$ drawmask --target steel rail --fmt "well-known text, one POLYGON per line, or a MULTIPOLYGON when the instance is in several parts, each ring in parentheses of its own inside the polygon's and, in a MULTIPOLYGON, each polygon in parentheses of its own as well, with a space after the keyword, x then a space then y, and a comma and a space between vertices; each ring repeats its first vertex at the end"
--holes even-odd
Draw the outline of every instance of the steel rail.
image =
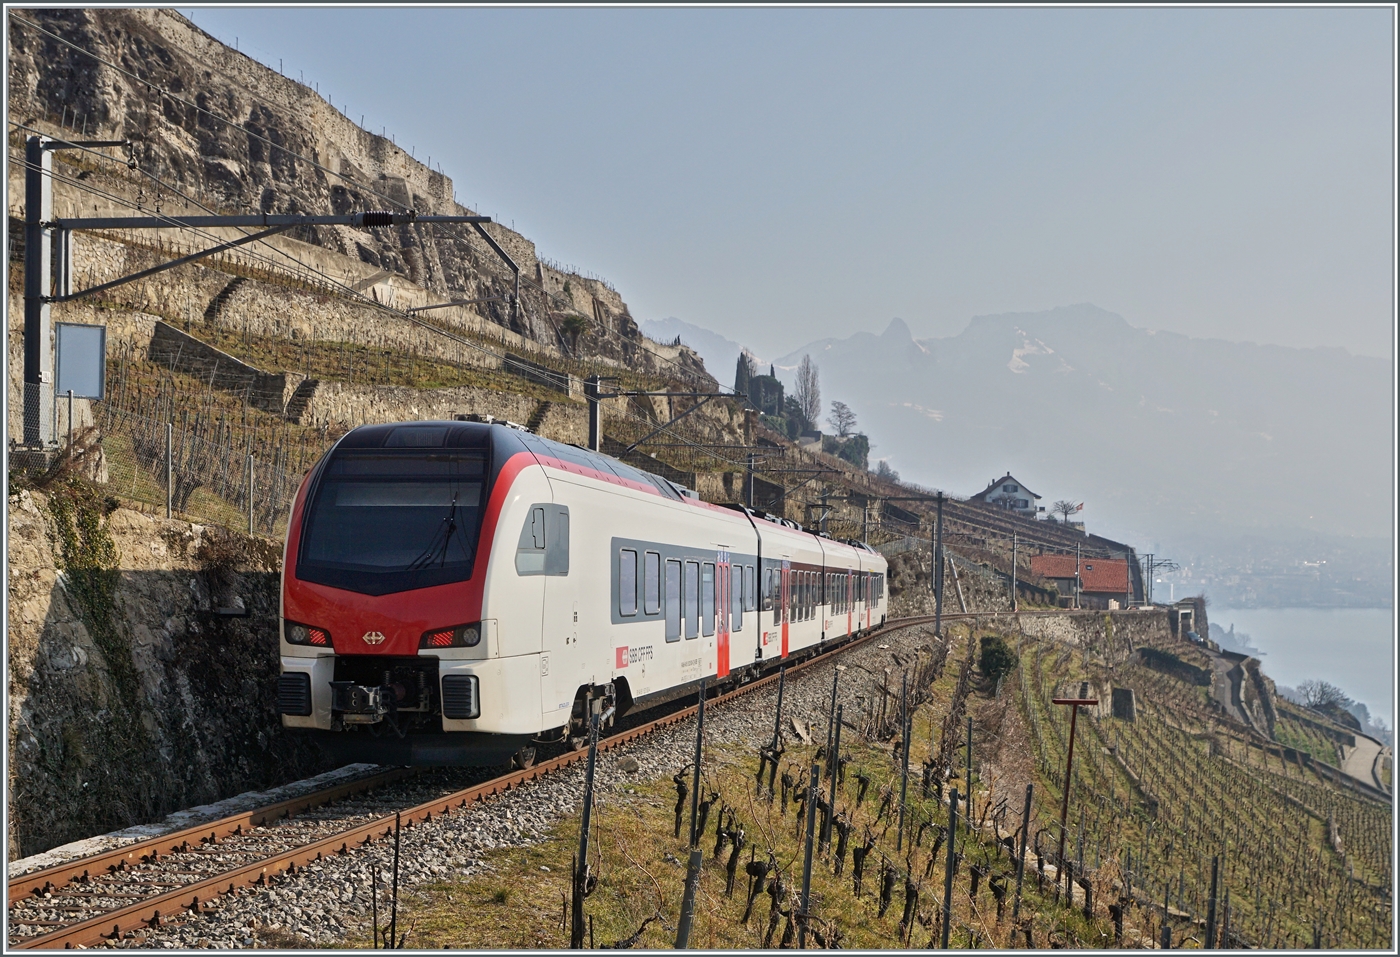
MULTIPOLYGON (((300 867, 333 854, 348 854, 351 848, 391 835, 395 816, 390 814, 216 875, 56 929, 46 934, 10 940, 12 949, 67 948, 98 945, 144 927, 155 928, 182 912, 199 913, 219 897, 243 887, 265 885, 271 877, 295 874, 300 867)), ((121 861, 141 860, 141 850, 175 849, 192 835, 212 845, 244 825, 277 819, 345 794, 381 776, 374 776, 238 815, 15 878, 10 883, 10 905, 27 896, 62 891, 51 883, 56 876, 66 883, 98 869, 115 869, 121 861), (51 886, 35 886, 42 879, 51 886)), ((400 811, 401 820, 409 827, 469 806, 582 761, 588 752, 581 750, 560 755, 524 770, 516 771, 400 811)), ((892 619, 858 637, 840 642, 786 667, 791 673, 825 662, 830 657, 901 629, 934 622, 934 615, 892 619)), ((692 705, 599 741, 599 751, 611 751, 659 729, 685 721, 696 713, 699 706, 692 705)), ((709 704, 719 705, 778 680, 777 671, 717 695, 709 704)), ((969 619, 1011 612, 944 614, 945 620, 969 619)), ((401 768, 384 774, 407 776, 413 769, 401 768)))
POLYGON ((176 852, 186 841, 212 844, 225 837, 240 834, 242 829, 281 819, 345 797, 367 791, 412 775, 414 768, 394 768, 282 801, 173 832, 124 844, 113 849, 34 871, 8 879, 8 903, 12 905, 29 897, 58 891, 71 882, 95 878, 134 865, 151 856, 176 852))

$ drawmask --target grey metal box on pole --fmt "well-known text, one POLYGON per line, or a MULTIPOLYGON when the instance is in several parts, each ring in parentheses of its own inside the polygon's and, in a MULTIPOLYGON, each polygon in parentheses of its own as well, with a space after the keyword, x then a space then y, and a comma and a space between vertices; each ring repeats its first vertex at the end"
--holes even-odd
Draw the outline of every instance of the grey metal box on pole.
POLYGON ((59 322, 54 325, 56 348, 56 380, 55 393, 59 395, 71 392, 73 398, 101 400, 105 397, 106 347, 106 325, 59 322))

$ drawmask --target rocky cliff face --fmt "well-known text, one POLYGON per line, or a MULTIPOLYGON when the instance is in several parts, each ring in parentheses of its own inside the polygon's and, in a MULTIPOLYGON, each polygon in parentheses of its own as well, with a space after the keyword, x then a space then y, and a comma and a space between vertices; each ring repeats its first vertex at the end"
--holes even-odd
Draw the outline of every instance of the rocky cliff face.
POLYGON ((327 769, 320 752, 284 736, 275 710, 279 545, 213 528, 156 518, 103 501, 91 486, 58 483, 45 491, 20 491, 8 500, 11 570, 7 635, 9 655, 9 856, 14 859, 93 834, 158 818, 174 810, 327 769), (248 617, 222 617, 214 609, 242 604, 248 617))
MULTIPOLYGON (((128 138, 134 143, 128 187, 105 189, 170 214, 203 212, 180 194, 221 213, 343 213, 368 209, 414 209, 423 214, 472 214, 454 201, 452 180, 408 155, 392 141, 363 130, 313 90, 225 46, 170 10, 65 9, 25 11, 10 18, 10 113, 18 123, 51 133, 85 130, 87 138, 128 138)), ((511 309, 514 276, 497 255, 465 226, 436 227, 413 224, 364 230, 337 226, 307 228, 294 236, 408 280, 442 297, 498 300, 475 307, 487 320, 560 351, 627 361, 655 359, 655 345, 641 335, 620 295, 604 282, 557 271, 541 260, 530 240, 496 223, 486 227, 521 269, 524 286, 520 310, 511 309), (585 318, 585 328, 565 334, 561 323, 568 314, 585 318)), ((126 216, 134 213, 94 194, 84 194, 82 207, 89 216, 94 207, 126 216)), ((704 374, 699 360, 687 351, 678 364, 692 374, 704 374)))

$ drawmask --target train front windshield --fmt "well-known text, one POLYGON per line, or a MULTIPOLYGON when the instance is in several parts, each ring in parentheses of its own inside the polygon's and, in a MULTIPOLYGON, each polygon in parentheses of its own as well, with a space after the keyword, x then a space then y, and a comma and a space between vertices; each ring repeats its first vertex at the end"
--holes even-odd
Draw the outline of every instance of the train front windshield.
POLYGON ((465 580, 470 577, 478 539, 486 476, 485 454, 477 450, 340 450, 322 473, 308 508, 295 574, 302 580, 368 594, 378 595, 465 580))

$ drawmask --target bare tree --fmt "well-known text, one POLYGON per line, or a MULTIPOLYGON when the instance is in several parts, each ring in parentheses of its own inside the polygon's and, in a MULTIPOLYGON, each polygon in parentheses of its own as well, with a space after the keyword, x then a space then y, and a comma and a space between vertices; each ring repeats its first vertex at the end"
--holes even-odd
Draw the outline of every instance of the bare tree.
POLYGON ((831 414, 828 420, 840 437, 847 437, 854 432, 856 425, 856 414, 842 401, 833 401, 831 414))
POLYGON ((821 402, 818 366, 810 360, 810 355, 804 355, 799 366, 794 391, 794 395, 802 415, 810 425, 815 425, 821 415, 821 402))
POLYGON ((878 461, 875 473, 878 478, 888 481, 898 483, 900 480, 899 473, 889 465, 887 461, 882 459, 878 461))
POLYGON ((1299 683, 1297 690, 1302 696, 1306 705, 1311 708, 1320 710, 1332 707, 1345 707, 1351 701, 1340 688, 1328 682, 1314 679, 1310 679, 1299 683))
POLYGON ((1076 503, 1068 500, 1057 500, 1053 505, 1051 510, 1053 514, 1058 514, 1062 516, 1062 520, 1067 524, 1070 515, 1078 511, 1078 507, 1076 503))

